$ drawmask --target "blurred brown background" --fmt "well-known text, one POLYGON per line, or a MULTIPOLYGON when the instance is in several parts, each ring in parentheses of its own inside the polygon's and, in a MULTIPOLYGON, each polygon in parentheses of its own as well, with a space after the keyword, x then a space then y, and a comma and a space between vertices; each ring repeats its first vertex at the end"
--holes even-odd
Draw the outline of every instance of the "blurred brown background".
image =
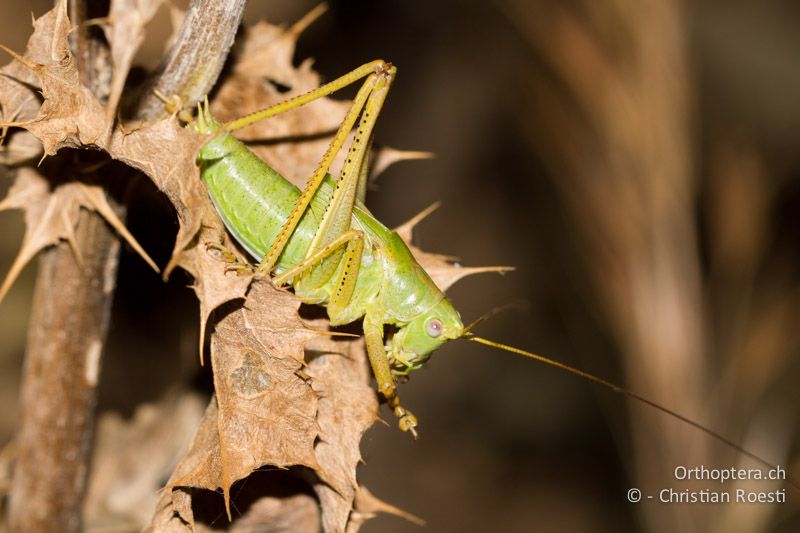
MULTIPOLYGON (((312 56, 328 80, 374 57, 396 63, 400 73, 378 128, 377 141, 398 148, 434 151, 434 160, 398 164, 382 175, 367 202, 378 217, 392 227, 440 199, 444 205, 420 227, 416 241, 428 250, 459 256, 466 265, 515 265, 514 273, 468 278, 450 291, 466 322, 499 305, 523 301, 528 308, 503 313, 479 327, 484 336, 551 356, 615 381, 714 428, 767 459, 790 467, 797 459, 798 351, 800 188, 800 6, 788 0, 682 2, 622 0, 531 0, 330 2, 330 10, 300 38, 297 60, 312 56)), ((427 519, 429 531, 797 531, 800 490, 787 489, 787 503, 779 505, 631 505, 625 496, 631 486, 655 495, 660 488, 736 489, 739 485, 685 484, 671 478, 675 465, 721 467, 753 464, 696 431, 647 408, 639 408, 587 382, 516 357, 466 343, 454 343, 437 353, 428 367, 403 386, 405 402, 422 420, 422 438, 415 443, 392 427, 376 426, 364 438, 361 480, 379 497, 427 519)), ((158 399, 180 375, 191 377, 202 390, 209 380, 195 366, 197 311, 185 277, 178 273, 166 286, 127 250, 123 256, 100 406, 129 418, 139 403, 158 399)), ((0 442, 7 442, 15 428, 19 374, 34 273, 30 266, 0 307, 0 442)), ((176 226, 165 203, 143 182, 133 199, 127 225, 162 266, 170 252, 176 226)), ((40 16, 51 3, 7 0, 0 18, 0 41, 18 51, 24 48, 31 11, 40 16)), ((315 1, 251 2, 245 19, 292 23, 312 8, 315 1)), ((6 273, 22 238, 21 215, 0 212, 0 273, 6 273)), ((154 66, 170 29, 164 12, 140 61, 154 66)), ((391 516, 369 522, 364 531, 417 531, 416 526, 391 516)), ((751 487, 769 491, 777 487, 762 482, 751 487)))

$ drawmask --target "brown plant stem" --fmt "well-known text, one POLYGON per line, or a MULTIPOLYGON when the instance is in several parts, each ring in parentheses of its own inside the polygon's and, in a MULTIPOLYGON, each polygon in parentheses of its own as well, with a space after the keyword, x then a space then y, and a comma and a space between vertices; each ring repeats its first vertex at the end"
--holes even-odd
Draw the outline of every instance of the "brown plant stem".
POLYGON ((187 12, 176 41, 160 65, 154 80, 138 104, 138 116, 147 120, 165 116, 167 112, 163 102, 158 95, 162 95, 168 98, 177 97, 183 107, 191 107, 205 97, 216 82, 232 44, 242 16, 246 0, 194 0, 187 12))
POLYGON ((79 531, 81 507, 85 490, 93 430, 100 357, 107 330, 118 259, 119 242, 99 215, 83 211, 75 233, 82 264, 66 241, 46 251, 41 256, 35 291, 22 380, 20 428, 17 439, 18 452, 9 502, 9 525, 11 531, 48 531, 56 525, 60 531, 79 531))

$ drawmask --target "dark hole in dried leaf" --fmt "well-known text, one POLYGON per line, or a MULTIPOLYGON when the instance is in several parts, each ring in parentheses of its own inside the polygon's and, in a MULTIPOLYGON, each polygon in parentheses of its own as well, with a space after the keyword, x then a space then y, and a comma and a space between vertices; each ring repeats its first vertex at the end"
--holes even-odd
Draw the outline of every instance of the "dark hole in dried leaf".
MULTIPOLYGON (((360 336, 364 334, 361 320, 349 324, 338 326, 329 326, 325 309, 321 306, 315 305, 302 304, 299 309, 298 314, 310 327, 317 327, 321 329, 327 329, 334 332, 343 333, 360 336)), ((336 352, 315 349, 307 346, 304 352, 306 365, 310 363, 323 355, 336 352)), ((349 356, 345 353, 337 353, 344 358, 349 356)), ((341 337, 341 339, 346 339, 346 337, 341 337)))
POLYGON ((126 166, 111 159, 105 153, 98 151, 82 150, 63 148, 55 155, 44 158, 38 168, 39 172, 48 180, 51 191, 64 184, 75 181, 92 185, 102 183, 107 189, 108 193, 116 199, 121 199, 124 192, 123 184, 127 183, 135 171, 126 166), (95 171, 101 172, 103 177, 98 177, 95 171))
POLYGON ((298 314, 304 321, 309 322, 320 319, 324 319, 328 317, 325 310, 322 306, 306 304, 301 304, 298 310, 298 314))
POLYGON ((125 93, 123 94, 118 113, 118 119, 125 121, 134 119, 137 104, 139 100, 145 93, 148 87, 146 83, 150 72, 138 65, 133 65, 128 72, 125 83, 125 93))
POLYGON ((209 328, 210 330, 214 323, 219 322, 226 318, 230 314, 239 310, 244 306, 244 299, 234 299, 226 302, 218 306, 212 313, 211 318, 209 321, 209 328))
MULTIPOLYGON (((311 362, 324 355, 332 353, 329 351, 318 350, 312 349, 305 349, 304 352, 304 359, 306 364, 311 364, 311 362)), ((341 355, 342 357, 346 357, 346 354, 341 353, 336 355, 341 355)))
MULTIPOLYGON (((108 341, 108 353, 114 354, 102 368, 99 395, 100 408, 117 410, 124 416, 130 416, 139 403, 156 400, 183 376, 197 389, 210 394, 211 388, 208 368, 197 368, 193 342, 197 335, 197 323, 186 318, 198 315, 197 302, 190 288, 193 279, 183 270, 175 270, 166 283, 133 251, 125 246, 121 255, 108 341)), ((125 223, 131 233, 154 260, 163 267, 169 259, 177 231, 178 221, 171 203, 148 179, 115 161, 108 166, 110 180, 118 182, 128 210, 125 223)))
MULTIPOLYGON (((327 320, 327 314, 325 310, 322 306, 316 305, 302 304, 299 309, 298 314, 307 323, 312 324, 317 320, 327 320)), ((355 322, 338 326, 329 326, 331 331, 353 335, 361 336, 363 333, 363 328, 361 320, 355 322)), ((327 323, 325 327, 327 330, 327 323)))
MULTIPOLYGON (((287 500, 301 495, 308 498, 319 506, 318 498, 312 488, 303 478, 308 473, 306 468, 294 467, 285 470, 266 467, 255 471, 247 477, 234 483, 231 488, 231 510, 234 522, 229 523, 226 516, 223 497, 220 492, 198 489, 191 489, 192 507, 196 522, 204 524, 216 530, 226 530, 235 525, 236 521, 247 515, 255 504, 265 498, 272 498, 278 500, 287 500)), ((265 528, 268 524, 262 524, 265 528)))
MULTIPOLYGON (((126 219, 126 225, 142 246, 154 260, 157 264, 163 267, 170 258, 178 228, 178 220, 174 208, 166 196, 151 181, 141 174, 137 173, 127 180, 125 195, 125 200, 128 207, 126 219)), ((136 268, 141 268, 142 272, 147 271, 156 278, 161 278, 155 274, 141 260, 135 263, 136 268)), ((171 274, 178 281, 185 284, 190 279, 184 272, 171 274)))
MULTIPOLYGON (((206 363, 195 373, 194 377, 190 382, 190 389, 207 394, 210 399, 214 392, 213 373, 211 365, 206 363)), ((204 351, 204 361, 210 361, 210 345, 206 344, 204 351)), ((192 353, 192 362, 194 362, 196 354, 192 353)))
POLYGON ((291 87, 287 85, 281 83, 275 80, 268 80, 279 93, 286 93, 290 91, 291 87))

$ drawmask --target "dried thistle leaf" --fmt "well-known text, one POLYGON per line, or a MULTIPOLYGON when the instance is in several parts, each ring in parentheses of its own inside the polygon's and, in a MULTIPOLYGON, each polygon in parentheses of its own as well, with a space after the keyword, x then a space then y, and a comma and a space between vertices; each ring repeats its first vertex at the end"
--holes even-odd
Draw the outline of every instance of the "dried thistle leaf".
POLYGON ((377 513, 386 513, 401 517, 419 526, 425 526, 425 521, 414 515, 387 503, 374 496, 366 487, 360 486, 357 492, 353 511, 350 522, 347 528, 347 533, 356 533, 362 524, 367 520, 377 515, 377 513))
POLYGON ((110 91, 107 104, 106 121, 111 122, 116 112, 133 59, 144 39, 145 34, 144 29, 162 4, 162 0, 112 0, 109 12, 109 24, 104 26, 104 31, 110 46, 113 69, 110 91))
POLYGON ((249 28, 246 37, 242 42, 241 49, 236 63, 233 67, 234 72, 241 77, 251 76, 272 79, 286 86, 293 87, 300 85, 306 86, 308 91, 319 85, 319 77, 311 68, 311 62, 306 60, 300 68, 293 67, 293 60, 299 35, 315 20, 327 10, 326 4, 320 4, 287 30, 281 27, 264 22, 260 22, 249 28))
POLYGON ((66 12, 66 0, 62 0, 54 9, 34 23, 35 32, 40 34, 35 41, 39 46, 27 49, 25 57, 6 49, 18 62, 32 73, 44 99, 36 117, 32 119, 14 123, 32 133, 43 143, 45 154, 54 155, 60 148, 90 146, 99 143, 108 131, 110 125, 101 111, 102 105, 87 87, 81 85, 75 60, 70 51, 67 39, 70 29, 70 24, 66 12), (45 23, 39 23, 44 18, 45 23))
POLYGON ((25 213, 26 231, 21 248, 0 288, 0 301, 1 301, 25 265, 41 250, 62 240, 69 242, 79 263, 81 260, 75 240, 75 228, 78 222, 79 210, 83 208, 95 211, 105 218, 157 272, 157 266, 127 230, 108 204, 103 190, 99 186, 89 185, 75 181, 68 182, 58 186, 51 192, 50 183, 35 170, 29 167, 21 167, 18 172, 14 183, 5 199, 0 202, 0 211, 7 209, 22 209, 25 213))
POLYGON ((297 315, 299 302, 291 295, 262 282, 255 283, 247 301, 247 307, 231 312, 216 324, 212 347, 216 401, 212 403, 190 451, 178 467, 169 483, 169 487, 186 486, 214 490, 222 488, 230 517, 230 486, 263 465, 282 467, 300 465, 320 471, 314 451, 314 444, 319 432, 316 420, 318 399, 308 382, 297 374, 302 367, 304 344, 319 334, 305 327, 297 315))
MULTIPOLYGON (((2 122, 22 121, 34 118, 39 110, 41 103, 38 80, 35 74, 23 64, 14 59, 8 64, 0 68, 0 107, 2 122)), ((62 11, 57 7, 47 13, 33 22, 34 31, 28 41, 24 56, 33 62, 40 63, 48 61, 54 35, 63 24, 62 11)))

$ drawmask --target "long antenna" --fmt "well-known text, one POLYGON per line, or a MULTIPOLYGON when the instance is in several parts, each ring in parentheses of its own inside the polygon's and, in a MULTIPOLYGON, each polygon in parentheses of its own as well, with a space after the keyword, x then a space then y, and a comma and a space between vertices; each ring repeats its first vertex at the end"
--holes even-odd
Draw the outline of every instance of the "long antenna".
POLYGON ((465 337, 467 333, 471 332, 476 326, 500 313, 513 308, 523 308, 527 307, 524 301, 515 301, 517 302, 512 302, 496 307, 485 313, 465 327, 462 333, 462 337, 465 337))
MULTIPOLYGON (((461 337, 470 341, 489 346, 520 355, 557 368, 576 375, 608 388, 615 392, 643 403, 675 418, 699 430, 720 442, 725 444, 738 452, 771 469, 779 468, 772 463, 749 451, 725 436, 701 424, 655 402, 599 377, 566 364, 531 352, 476 336, 468 332, 461 337)), ((787 474, 786 481, 800 491, 800 484, 787 474)))

